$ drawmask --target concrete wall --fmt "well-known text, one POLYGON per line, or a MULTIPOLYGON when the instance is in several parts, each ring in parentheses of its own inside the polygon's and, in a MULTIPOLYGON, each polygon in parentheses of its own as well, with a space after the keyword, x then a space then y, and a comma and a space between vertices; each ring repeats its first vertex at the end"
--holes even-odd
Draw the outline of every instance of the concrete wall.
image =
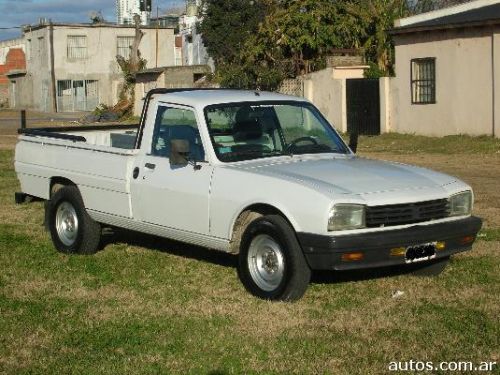
POLYGON ((395 37, 396 53, 396 76, 391 85, 391 122, 390 129, 397 132, 441 136, 455 134, 492 135, 494 126, 500 128, 494 112, 499 112, 499 91, 500 41, 498 35, 500 28, 496 27, 493 32, 492 28, 438 31, 415 34, 402 35, 395 37), (436 57, 436 104, 411 104, 411 75, 410 62, 414 58, 436 57))
POLYGON ((26 48, 26 58, 27 72, 25 76, 16 80, 16 89, 20 97, 16 102, 16 108, 22 108, 34 109, 41 111, 51 111, 53 99, 51 87, 51 80, 49 38, 49 32, 48 28, 43 28, 26 33, 24 37, 26 48))
MULTIPOLYGON (((123 36, 133 37, 135 33, 134 27, 84 26, 80 25, 54 25, 54 62, 56 86, 58 80, 97 80, 99 95, 98 102, 110 106, 117 104, 119 87, 123 80, 123 75, 116 60, 117 50, 117 38, 123 36), (68 58, 68 36, 87 36, 87 57, 83 59, 74 59, 68 58)), ((31 82, 31 92, 23 91, 22 95, 27 103, 26 107, 43 111, 51 111, 53 106, 49 33, 49 26, 26 32, 24 36, 28 49, 27 74, 25 79, 31 82)), ((174 29, 158 29, 158 55, 156 51, 156 40, 157 30, 153 28, 142 29, 144 36, 139 47, 142 57, 147 60, 147 68, 152 68, 156 66, 175 65, 174 43, 174 29)))
POLYGON ((136 76, 135 95, 134 112, 134 116, 141 116, 145 96, 150 90, 161 86, 161 82, 164 81, 164 72, 155 73, 141 74, 136 76))
POLYGON ((350 67, 332 67, 316 72, 308 74, 304 78, 304 97, 313 102, 332 125, 338 130, 343 132, 347 132, 347 116, 346 93, 346 79, 364 78, 363 77, 366 66, 352 66, 350 67))
POLYGON ((32 81, 25 79, 23 75, 9 78, 9 103, 11 108, 20 108, 18 109, 30 108, 32 103, 34 99, 33 90, 33 86, 32 81))
POLYGON ((134 111, 134 116, 140 116, 142 109, 144 96, 152 89, 157 88, 188 88, 195 87, 195 75, 203 75, 205 76, 211 73, 211 68, 207 65, 197 65, 195 66, 186 66, 168 67, 162 68, 161 72, 154 71, 138 74, 136 80, 134 111))
MULTIPOLYGON (((57 27, 54 36, 55 64, 56 80, 64 80, 68 79, 77 80, 83 79, 99 81, 99 102, 110 106, 116 104, 118 99, 114 93, 113 87, 123 80, 121 69, 116 61, 117 49, 117 37, 122 36, 135 36, 134 28, 93 28, 83 29, 67 27, 57 27), (69 59, 67 55, 67 38, 72 35, 87 35, 88 45, 88 58, 83 60, 69 59)), ((158 66, 175 65, 174 49, 174 33, 172 29, 158 29, 158 66)), ((157 62, 156 49, 156 29, 144 29, 144 36, 139 47, 142 58, 147 60, 147 68, 154 68, 157 62)))
POLYGON ((393 115, 391 109, 392 98, 393 92, 393 78, 387 77, 383 77, 379 79, 380 106, 380 129, 381 133, 388 133, 393 131, 392 125, 393 123, 393 115))

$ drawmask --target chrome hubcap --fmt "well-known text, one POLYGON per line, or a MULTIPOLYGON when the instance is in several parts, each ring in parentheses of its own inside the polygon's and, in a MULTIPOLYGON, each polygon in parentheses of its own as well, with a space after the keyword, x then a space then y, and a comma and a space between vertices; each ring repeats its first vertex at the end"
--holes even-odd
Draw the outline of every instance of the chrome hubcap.
POLYGON ((59 205, 56 214, 56 218, 55 223, 58 236, 62 243, 67 246, 71 246, 75 243, 78 233, 78 218, 75 210, 73 206, 68 202, 64 202, 59 205))
POLYGON ((255 237, 250 244, 248 255, 248 262, 250 274, 255 283, 263 290, 269 292, 275 290, 280 284, 284 276, 284 271, 285 265, 283 252, 279 244, 270 236, 262 234, 255 237))

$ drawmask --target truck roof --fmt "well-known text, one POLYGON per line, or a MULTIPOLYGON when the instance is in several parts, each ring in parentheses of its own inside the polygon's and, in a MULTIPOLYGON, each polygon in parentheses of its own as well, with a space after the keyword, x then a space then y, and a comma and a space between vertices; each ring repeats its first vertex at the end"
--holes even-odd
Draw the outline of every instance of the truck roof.
POLYGON ((229 103, 239 102, 258 101, 307 101, 306 99, 294 96, 286 95, 263 91, 240 90, 222 89, 208 89, 192 90, 186 89, 186 91, 178 90, 180 91, 174 90, 171 92, 158 94, 157 98, 162 101, 184 105, 205 107, 209 105, 229 103))

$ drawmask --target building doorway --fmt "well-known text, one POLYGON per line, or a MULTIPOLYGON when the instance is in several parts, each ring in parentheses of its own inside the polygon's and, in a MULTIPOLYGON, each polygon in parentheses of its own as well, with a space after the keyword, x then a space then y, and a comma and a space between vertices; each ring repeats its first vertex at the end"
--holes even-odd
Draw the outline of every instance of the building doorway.
POLYGON ((98 81, 96 80, 57 80, 57 112, 68 112, 91 111, 95 109, 99 104, 98 81))
POLYGON ((380 104, 379 79, 348 79, 346 85, 347 107, 347 129, 349 133, 354 133, 366 135, 380 135, 380 104))
POLYGON ((17 82, 15 81, 11 81, 10 101, 10 107, 12 108, 16 108, 17 102, 16 103, 17 91, 17 82))

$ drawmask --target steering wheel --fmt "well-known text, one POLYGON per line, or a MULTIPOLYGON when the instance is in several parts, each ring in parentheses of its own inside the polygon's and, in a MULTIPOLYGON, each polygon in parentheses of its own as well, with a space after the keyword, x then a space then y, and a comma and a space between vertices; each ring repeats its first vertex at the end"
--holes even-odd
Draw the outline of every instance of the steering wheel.
POLYGON ((299 143, 304 142, 310 142, 314 145, 318 145, 318 142, 314 137, 310 136, 305 136, 296 139, 289 144, 286 148, 287 151, 289 151, 293 148, 299 143))

